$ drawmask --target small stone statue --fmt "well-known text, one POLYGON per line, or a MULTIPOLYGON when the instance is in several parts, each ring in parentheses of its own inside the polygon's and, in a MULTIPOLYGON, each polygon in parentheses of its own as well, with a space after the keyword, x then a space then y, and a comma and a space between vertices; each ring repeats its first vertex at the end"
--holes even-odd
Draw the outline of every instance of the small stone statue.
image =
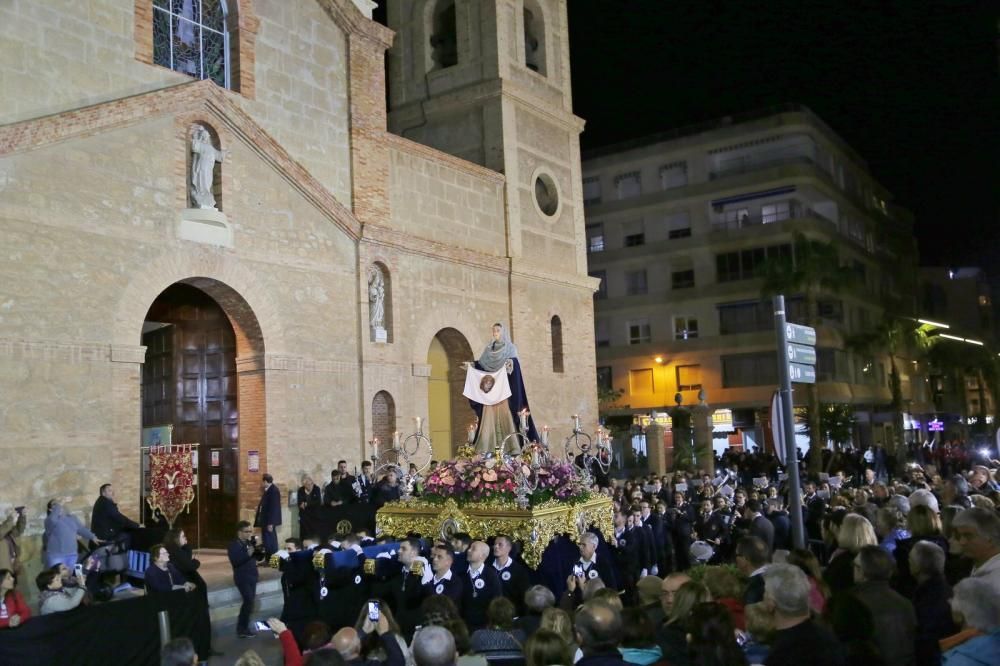
POLYGON ((212 143, 211 137, 207 129, 200 125, 195 125, 191 143, 191 150, 193 154, 191 173, 191 193, 192 199, 199 209, 216 209, 216 203, 212 190, 214 176, 215 162, 223 162, 229 151, 215 149, 212 143))
POLYGON ((385 296, 384 279, 381 270, 377 267, 373 267, 369 269, 368 283, 370 304, 370 325, 375 331, 384 330, 384 300, 385 296))

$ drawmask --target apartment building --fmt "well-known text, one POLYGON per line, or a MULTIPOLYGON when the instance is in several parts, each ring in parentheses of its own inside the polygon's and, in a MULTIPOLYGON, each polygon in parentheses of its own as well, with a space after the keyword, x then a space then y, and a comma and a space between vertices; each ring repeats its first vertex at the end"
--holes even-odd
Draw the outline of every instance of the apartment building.
MULTIPOLYGON (((589 273, 602 281, 594 302, 598 386, 624 392, 605 415, 632 415, 638 425, 653 419, 664 423, 678 393, 686 406, 696 403, 701 390, 712 407, 716 448, 763 443, 762 423, 778 379, 772 307, 762 296, 762 268, 769 259, 792 256, 796 232, 812 240, 835 244, 841 261, 855 278, 842 289, 819 294, 818 391, 822 403, 849 403, 855 406, 855 441, 861 444, 886 442, 893 436, 888 357, 852 351, 852 335, 873 329, 883 316, 884 303, 913 303, 911 280, 916 274, 912 221, 906 212, 892 205, 890 193, 875 180, 864 160, 809 109, 792 106, 745 114, 599 149, 583 155, 583 180, 589 273)), ((926 380, 912 361, 898 362, 907 409, 915 415, 928 408, 926 380)), ((805 321, 803 294, 786 293, 789 321, 805 321)), ((905 428, 914 429, 921 418, 907 413, 905 428)), ((796 406, 805 403, 804 391, 797 390, 796 406)))

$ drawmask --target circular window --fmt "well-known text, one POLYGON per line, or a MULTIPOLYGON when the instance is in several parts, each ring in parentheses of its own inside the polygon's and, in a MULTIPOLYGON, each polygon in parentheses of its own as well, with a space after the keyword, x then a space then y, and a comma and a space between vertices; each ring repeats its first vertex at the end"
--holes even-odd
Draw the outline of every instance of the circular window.
POLYGON ((534 189, 535 201, 540 212, 544 215, 550 217, 554 216, 559 211, 559 196, 558 189, 554 180, 548 173, 538 173, 534 181, 534 189))

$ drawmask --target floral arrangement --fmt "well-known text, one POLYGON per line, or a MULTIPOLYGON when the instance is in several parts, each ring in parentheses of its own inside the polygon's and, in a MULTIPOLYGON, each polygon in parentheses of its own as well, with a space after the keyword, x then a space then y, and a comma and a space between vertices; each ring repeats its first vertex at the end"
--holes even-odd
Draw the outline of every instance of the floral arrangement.
MULTIPOLYGON (((421 498, 433 502, 441 502, 450 498, 462 503, 489 501, 514 501, 517 488, 517 481, 514 474, 508 467, 494 459, 478 455, 470 458, 461 458, 441 462, 427 473, 423 486, 421 498)), ((589 490, 584 486, 574 465, 566 462, 542 464, 537 471, 537 483, 530 495, 530 506, 537 506, 550 500, 573 503, 585 501, 590 498, 589 490)), ((526 461, 522 463, 522 474, 534 478, 531 466, 526 461)))

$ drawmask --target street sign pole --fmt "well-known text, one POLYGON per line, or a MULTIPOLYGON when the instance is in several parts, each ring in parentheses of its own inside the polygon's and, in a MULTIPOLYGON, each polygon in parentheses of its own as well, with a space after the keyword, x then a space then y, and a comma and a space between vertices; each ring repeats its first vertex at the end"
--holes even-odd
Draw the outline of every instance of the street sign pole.
POLYGON ((801 500, 801 487, 799 477, 799 468, 793 421, 791 383, 789 368, 788 337, 786 333, 786 323, 784 295, 777 295, 773 297, 775 329, 777 336, 780 411, 783 423, 771 426, 775 429, 781 428, 784 434, 786 469, 788 474, 790 515, 794 548, 805 549, 805 540, 801 500))

